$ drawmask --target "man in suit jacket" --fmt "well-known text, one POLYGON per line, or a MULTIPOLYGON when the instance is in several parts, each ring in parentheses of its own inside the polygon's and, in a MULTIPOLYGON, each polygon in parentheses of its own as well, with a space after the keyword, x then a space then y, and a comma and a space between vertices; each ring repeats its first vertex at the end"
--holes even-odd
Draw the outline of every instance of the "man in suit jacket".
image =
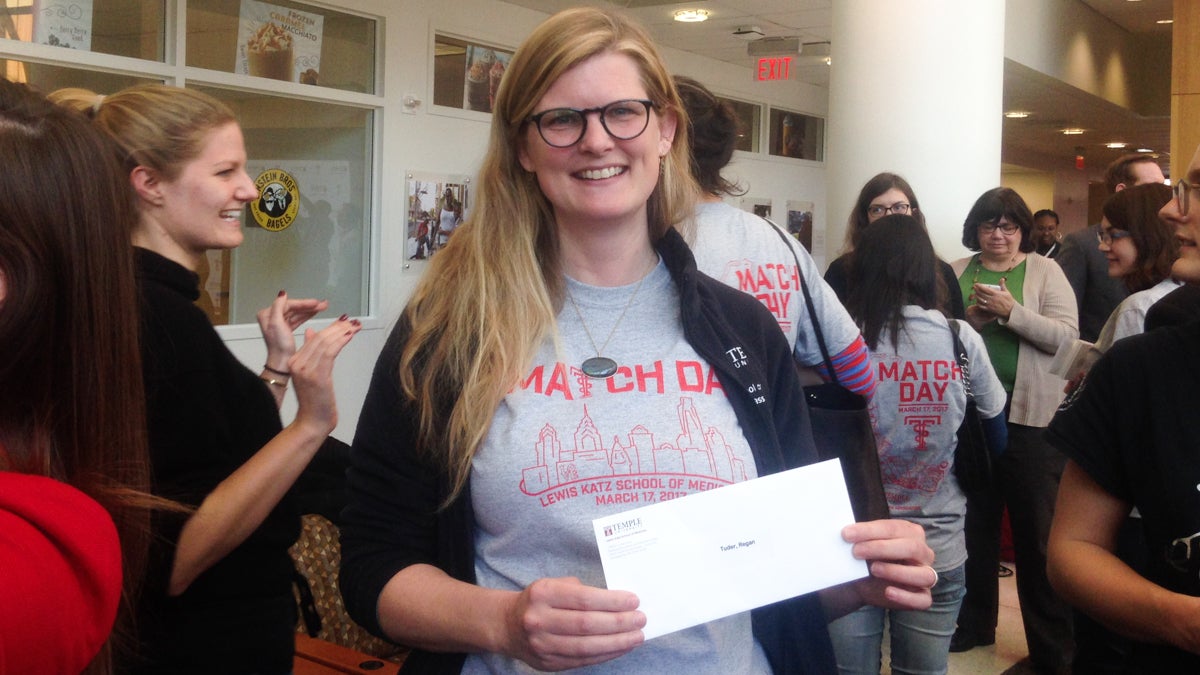
MULTIPOLYGON (((1109 277, 1106 255, 1098 249, 1099 223, 1067 235, 1064 239, 1062 250, 1055 259, 1062 267, 1075 293, 1078 305, 1080 339, 1094 343, 1109 315, 1129 292, 1120 280, 1109 277)), ((1153 156, 1146 154, 1129 154, 1118 158, 1105 169, 1105 181, 1110 194, 1138 184, 1166 181, 1162 170, 1153 156)))

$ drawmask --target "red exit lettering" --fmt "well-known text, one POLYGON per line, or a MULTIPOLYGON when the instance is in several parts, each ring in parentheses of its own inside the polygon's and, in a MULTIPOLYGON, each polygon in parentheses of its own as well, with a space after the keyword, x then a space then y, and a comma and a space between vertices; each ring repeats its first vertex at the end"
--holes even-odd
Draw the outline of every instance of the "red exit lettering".
POLYGON ((790 67, 793 57, 789 56, 785 57, 765 57, 759 59, 758 64, 757 78, 759 81, 780 80, 785 80, 789 79, 790 73, 790 67))

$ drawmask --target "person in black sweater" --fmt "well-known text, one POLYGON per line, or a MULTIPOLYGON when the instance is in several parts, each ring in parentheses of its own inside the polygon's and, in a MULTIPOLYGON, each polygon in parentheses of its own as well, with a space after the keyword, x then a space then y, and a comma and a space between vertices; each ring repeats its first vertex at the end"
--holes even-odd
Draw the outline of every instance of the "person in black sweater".
POLYGON ((299 350, 293 332, 328 306, 327 301, 290 299, 284 291, 257 315, 268 353, 261 374, 250 371, 231 353, 195 301, 200 297, 198 269, 208 250, 230 250, 242 243, 241 218, 245 205, 259 195, 247 172, 243 135, 229 107, 199 92, 157 85, 133 87, 76 109, 90 109, 96 124, 116 140, 136 198, 139 219, 133 231, 140 294, 143 367, 154 492, 195 508, 187 516, 161 515, 155 522, 158 546, 152 553, 145 595, 138 614, 141 659, 121 671, 156 673, 291 673, 297 610, 291 588, 293 568, 287 549, 299 535, 299 514, 293 505, 292 486, 338 422, 332 380, 333 361, 362 325, 344 316, 319 331, 308 329, 299 350), (290 379, 294 382, 299 407, 294 421, 283 427, 278 410, 290 379))
MULTIPOLYGON (((925 226, 925 220, 914 191, 904 178, 894 173, 883 172, 870 179, 861 190, 848 220, 847 239, 844 253, 829 264, 824 278, 844 304, 849 296, 849 269, 853 264, 855 250, 867 225, 889 214, 911 214, 925 226)), ((938 259, 939 291, 944 297, 943 311, 953 318, 965 321, 965 309, 957 278, 949 264, 938 259)))

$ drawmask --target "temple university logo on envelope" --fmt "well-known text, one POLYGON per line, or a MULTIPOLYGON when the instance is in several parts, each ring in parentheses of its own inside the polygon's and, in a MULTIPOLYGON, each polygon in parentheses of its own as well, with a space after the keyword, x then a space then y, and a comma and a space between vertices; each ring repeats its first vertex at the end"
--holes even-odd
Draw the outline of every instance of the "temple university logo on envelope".
POLYGON ((603 532, 606 539, 634 534, 643 530, 642 521, 640 517, 609 524, 604 526, 603 532))

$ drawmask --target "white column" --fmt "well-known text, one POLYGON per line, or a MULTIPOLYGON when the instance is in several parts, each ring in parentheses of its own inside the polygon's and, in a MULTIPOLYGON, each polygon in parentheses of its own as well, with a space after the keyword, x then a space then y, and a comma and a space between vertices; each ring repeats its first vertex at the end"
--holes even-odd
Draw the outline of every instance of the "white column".
POLYGON ((844 243, 847 218, 862 185, 879 171, 894 171, 910 182, 920 202, 936 250, 948 261, 967 254, 961 243, 961 227, 968 210, 980 194, 1000 183, 1005 0, 834 0, 832 10, 832 55, 827 155, 828 246, 831 260, 844 243))

